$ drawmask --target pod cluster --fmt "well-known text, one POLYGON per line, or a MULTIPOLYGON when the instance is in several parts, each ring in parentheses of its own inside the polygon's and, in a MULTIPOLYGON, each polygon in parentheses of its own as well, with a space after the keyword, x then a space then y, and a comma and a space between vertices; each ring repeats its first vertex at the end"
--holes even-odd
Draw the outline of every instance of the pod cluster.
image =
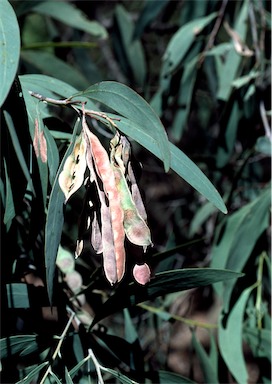
MULTIPOLYGON (((131 145, 127 138, 116 131, 115 135, 110 142, 110 153, 107 152, 96 135, 91 131, 86 120, 87 111, 83 108, 82 125, 82 130, 76 141, 72 152, 66 160, 62 171, 59 177, 59 183, 67 201, 81 186, 86 180, 95 189, 99 204, 88 197, 88 213, 84 231, 88 230, 90 234, 90 240, 95 253, 103 253, 103 267, 107 279, 112 285, 121 280, 124 274, 126 261, 125 244, 125 239, 134 244, 143 248, 144 253, 152 243, 150 231, 147 222, 146 212, 133 170, 131 160, 131 145)), ((144 264, 133 268, 133 277, 141 284, 146 284, 150 278, 150 271, 148 265, 144 264), (145 272, 139 273, 140 269, 145 272)), ((76 258, 80 255, 83 249, 83 239, 79 237, 76 248, 76 258)))

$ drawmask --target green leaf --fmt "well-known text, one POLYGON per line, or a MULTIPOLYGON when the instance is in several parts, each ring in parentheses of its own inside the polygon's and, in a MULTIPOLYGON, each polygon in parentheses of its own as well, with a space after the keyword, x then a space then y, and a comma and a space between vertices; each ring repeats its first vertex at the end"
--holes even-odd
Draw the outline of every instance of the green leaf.
POLYGON ((138 334, 133 323, 129 312, 125 307, 124 312, 124 323, 125 339, 127 342, 132 344, 138 340, 139 338, 138 334))
POLYGON ((20 335, 18 336, 11 336, 0 340, 1 352, 1 358, 3 359, 9 357, 10 355, 14 355, 20 352, 30 345, 31 344, 35 344, 38 350, 38 345, 36 340, 38 336, 34 335, 20 335))
POLYGON ((213 362, 210 357, 205 350, 202 345, 198 340, 196 336, 194 329, 192 332, 192 344, 195 350, 199 360, 204 376, 205 382, 207 383, 211 383, 215 384, 220 382, 218 380, 217 369, 217 364, 214 364, 214 360, 213 362))
POLYGON ((30 173, 24 157, 23 153, 13 122, 12 118, 8 112, 4 110, 3 112, 11 138, 14 149, 18 159, 19 163, 32 191, 35 197, 35 192, 30 173))
MULTIPOLYGON (((233 87, 232 83, 235 78, 239 75, 239 71, 241 71, 241 64, 242 56, 237 53, 233 47, 228 53, 225 59, 221 69, 218 73, 219 87, 217 94, 217 98, 226 101, 228 100, 233 87)), ((248 13, 249 1, 247 0, 242 3, 240 11, 233 28, 238 34, 242 41, 245 41, 248 25, 247 21, 248 13)))
MULTIPOLYGON (((254 355, 254 356, 269 359, 271 363, 271 331, 268 329, 262 329, 252 328, 246 327, 243 331, 243 335, 245 339, 245 340, 250 347, 254 355)), ((271 323, 271 318, 270 321, 271 323)))
MULTIPOLYGON (((270 187, 267 187, 260 195, 260 196, 231 215, 228 218, 222 225, 224 225, 224 233, 220 235, 220 241, 213 247, 212 254, 212 259, 211 266, 214 268, 224 268, 233 270, 238 272, 242 271, 257 241, 262 233, 268 228, 269 222, 270 192, 270 187)), ((223 297, 225 310, 228 311, 230 296, 235 284, 231 281, 229 281, 225 288, 221 285, 216 284, 216 291, 223 297)))
POLYGON ((65 380, 66 384, 73 384, 73 382, 68 370, 66 366, 65 367, 65 380))
POLYGON ((258 138, 255 145, 255 150, 259 152, 268 156, 271 156, 271 143, 270 139, 266 136, 261 136, 263 137, 258 137, 258 138))
POLYGON ((117 5, 115 10, 115 14, 118 27, 119 28, 122 45, 124 52, 132 72, 134 78, 136 82, 139 86, 144 87, 146 79, 146 66, 144 52, 141 42, 138 40, 133 40, 134 25, 130 15, 125 9, 122 5, 117 5))
POLYGON ((9 231, 12 221, 16 214, 15 209, 13 198, 12 188, 7 170, 7 167, 5 159, 4 160, 5 180, 6 188, 4 196, 5 196, 5 200, 4 204, 5 210, 3 221, 6 226, 7 231, 9 231))
POLYGON ((16 74, 18 66, 19 61, 20 49, 20 35, 19 28, 16 16, 12 7, 10 3, 6 0, 0 0, 0 16, 1 14, 0 23, 0 61, 1 65, 0 78, 0 107, 2 106, 7 96, 12 84, 16 74))
POLYGON ((46 361, 37 366, 23 378, 23 379, 16 383, 17 384, 29 384, 34 382, 32 381, 37 382, 34 380, 40 371, 50 363, 47 361, 46 361))
POLYGON ((108 35, 107 32, 103 26, 97 22, 88 20, 87 16, 73 5, 73 4, 65 2, 59 1, 44 1, 39 4, 33 7, 32 10, 39 13, 44 15, 49 16, 73 28, 81 30, 90 34, 95 37, 100 38, 107 38, 108 35))
POLYGON ((55 270, 57 253, 61 238, 64 220, 63 208, 65 199, 65 197, 59 185, 58 178, 63 168, 65 161, 72 151, 74 146, 77 131, 80 120, 79 118, 75 125, 71 142, 63 158, 57 174, 55 180, 50 196, 49 201, 47 217, 45 231, 45 258, 46 272, 47 286, 48 294, 50 302, 52 302, 53 288, 53 282, 55 270))
POLYGON ((116 112, 134 122, 141 128, 141 133, 143 134, 147 133, 149 135, 159 148, 160 156, 164 163, 165 170, 168 171, 170 166, 170 155, 168 139, 164 128, 159 118, 155 113, 147 102, 139 95, 127 86, 123 84, 111 81, 106 81, 104 82, 98 83, 79 93, 73 96, 73 98, 79 96, 84 96, 102 103, 116 112))
POLYGON ((7 284, 6 286, 7 290, 8 306, 10 308, 29 308, 30 304, 29 303, 28 289, 27 284, 19 283, 15 283, 11 284, 7 284))
POLYGON ((216 13, 212 13, 207 16, 200 18, 194 20, 189 22, 180 28, 172 37, 168 45, 163 58, 164 61, 162 69, 162 77, 169 74, 174 72, 180 64, 183 59, 187 53, 190 47, 196 38, 196 37, 202 30, 205 27, 216 17, 216 13))
POLYGON ((197 287, 209 285, 215 282, 238 278, 242 276, 241 274, 226 270, 203 268, 198 269, 191 269, 175 270, 159 273, 146 285, 142 287, 135 283, 132 283, 124 290, 121 283, 114 295, 113 295, 102 305, 95 318, 92 324, 92 326, 105 317, 122 309, 137 305, 139 303, 174 292, 186 290, 197 287))
POLYGON ((159 379, 159 383, 164 384, 196 384, 196 383, 185 377, 177 374, 175 373, 159 370, 158 373, 159 379))
POLYGON ((157 16, 161 13, 166 6, 168 4, 169 0, 159 0, 161 1, 154 0, 150 0, 146 2, 144 7, 140 14, 138 19, 135 25, 133 36, 133 39, 138 39, 142 34, 146 27, 151 24, 153 20, 155 20, 157 16))
MULTIPOLYGON (((49 173, 49 178, 51 185, 53 185, 59 164, 59 153, 58 148, 52 134, 49 129, 45 126, 43 126, 43 128, 47 144, 47 157, 49 173)), ((70 137, 71 139, 71 134, 70 137)))
POLYGON ((200 228, 208 219, 211 215, 215 213, 215 208, 213 204, 209 202, 207 202, 201 207, 197 210, 190 224, 189 237, 191 238, 197 233, 200 228))
POLYGON ((39 70, 46 75, 50 75, 58 77, 61 80, 79 89, 85 89, 88 82, 87 80, 78 70, 62 60, 58 58, 53 54, 49 52, 38 50, 39 51, 30 50, 22 51, 21 54, 22 59, 39 69, 39 70))
MULTIPOLYGON (((207 199, 215 206, 224 213, 228 213, 226 207, 220 195, 213 185, 199 168, 178 148, 173 144, 169 142, 171 158, 171 163, 170 167, 174 171, 207 199)), ((159 149, 157 143, 154 139, 153 133, 143 129, 141 125, 130 120, 121 117, 117 124, 118 127, 122 132, 136 141, 160 159, 163 160, 159 149)), ((107 114, 111 117, 116 117, 116 115, 107 114)))
POLYGON ((119 372, 109 368, 103 367, 102 370, 109 373, 118 380, 118 382, 122 383, 123 384, 137 384, 137 383, 123 374, 122 374, 119 372))
POLYGON ((220 352, 228 368, 235 379, 239 384, 243 384, 248 382, 248 374, 245 360, 243 352, 242 339, 243 325, 243 321, 246 304, 251 293, 254 287, 255 286, 245 289, 232 309, 229 316, 228 315, 226 326, 223 325, 223 321, 222 317, 219 326, 219 346, 220 352))

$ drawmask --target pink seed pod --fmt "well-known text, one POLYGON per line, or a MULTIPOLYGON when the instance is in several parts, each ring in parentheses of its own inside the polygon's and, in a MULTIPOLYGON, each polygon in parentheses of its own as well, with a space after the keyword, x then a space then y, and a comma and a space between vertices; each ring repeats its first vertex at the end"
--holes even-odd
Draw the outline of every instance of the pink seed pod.
POLYGON ((139 284, 143 285, 147 284, 150 280, 150 278, 151 272, 149 266, 145 263, 141 265, 136 264, 133 269, 133 275, 135 279, 139 284))

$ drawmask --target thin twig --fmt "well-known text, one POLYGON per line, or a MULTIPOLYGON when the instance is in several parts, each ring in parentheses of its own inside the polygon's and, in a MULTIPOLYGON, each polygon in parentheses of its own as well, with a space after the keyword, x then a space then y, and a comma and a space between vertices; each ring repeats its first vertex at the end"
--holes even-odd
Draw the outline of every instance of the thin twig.
MULTIPOLYGON (((61 346, 63 342, 67 332, 74 318, 75 314, 72 314, 70 317, 64 330, 59 338, 59 341, 54 352, 52 356, 52 362, 55 360, 60 350, 61 346)), ((50 364, 45 373, 43 377, 40 382, 40 384, 43 384, 45 381, 48 375, 51 371, 51 364, 50 364)))
POLYGON ((93 362, 97 373, 98 379, 98 384, 104 384, 104 383, 101 372, 101 367, 98 361, 97 360, 97 359, 92 350, 93 349, 88 349, 88 353, 91 358, 93 362))
POLYGON ((261 100, 260 103, 259 107, 260 109, 260 113, 264 128, 265 132, 265 136, 270 140, 271 143, 272 139, 272 136, 271 131, 267 117, 265 108, 263 100, 261 100))
POLYGON ((214 44, 214 41, 222 22, 226 6, 228 2, 228 0, 223 0, 219 11, 218 14, 218 16, 215 23, 211 33, 208 41, 203 51, 199 60, 199 64, 200 66, 203 62, 206 52, 210 50, 214 44))
POLYGON ((79 100, 76 100, 72 101, 71 98, 60 100, 47 97, 44 96, 38 93, 31 91, 29 91, 29 94, 34 97, 43 102, 56 105, 67 106, 73 104, 73 105, 78 104, 83 102, 79 100))
POLYGON ((260 49, 258 41, 257 27, 256 22, 255 13, 254 13, 252 1, 250 1, 249 4, 249 8, 248 13, 249 11, 249 17, 251 29, 252 38, 254 46, 255 52, 255 56, 257 63, 260 63, 261 55, 260 49))

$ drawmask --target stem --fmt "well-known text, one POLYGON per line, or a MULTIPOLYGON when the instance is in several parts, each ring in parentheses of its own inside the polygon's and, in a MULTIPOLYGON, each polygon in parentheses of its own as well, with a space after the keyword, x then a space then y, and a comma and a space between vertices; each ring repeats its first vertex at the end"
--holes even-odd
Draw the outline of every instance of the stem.
MULTIPOLYGON (((196 320, 193 320, 182 317, 177 315, 171 314, 169 312, 169 316, 173 319, 181 322, 190 326, 196 326, 208 329, 215 329, 219 327, 215 324, 212 324, 200 322, 196 320)), ((160 309, 150 306, 143 304, 138 304, 138 306, 150 312, 157 314, 160 312, 160 309)))
MULTIPOLYGON (((54 352, 52 356, 52 363, 55 360, 60 350, 61 346, 63 342, 67 332, 73 319, 75 315, 76 314, 72 314, 70 317, 64 330, 59 338, 59 341, 54 352)), ((43 384, 45 381, 48 375, 51 371, 51 363, 47 369, 43 377, 40 382, 40 384, 43 384)))
POLYGON ((98 43, 92 42, 87 42, 73 41, 69 42, 65 41, 67 42, 40 42, 34 43, 27 45, 22 46, 22 50, 42 49, 45 48, 67 48, 71 47, 80 48, 87 48, 96 47, 98 43))
POLYGON ((261 311, 262 295, 262 283, 263 269, 263 265, 265 257, 265 252, 262 252, 262 253, 259 258, 259 261, 257 275, 257 286, 256 301, 255 305, 257 317, 257 326, 259 330, 262 329, 262 315, 261 311))
POLYGON ((264 128, 265 132, 265 136, 270 140, 270 142, 272 141, 271 132, 268 120, 266 114, 266 112, 263 100, 259 102, 261 103, 260 104, 259 109, 260 107, 260 113, 264 128))
POLYGON ((89 356, 90 356, 93 362, 94 363, 98 378, 98 384, 104 384, 104 383, 101 372, 101 368, 102 368, 98 361, 97 360, 92 350, 93 349, 88 349, 89 356))

